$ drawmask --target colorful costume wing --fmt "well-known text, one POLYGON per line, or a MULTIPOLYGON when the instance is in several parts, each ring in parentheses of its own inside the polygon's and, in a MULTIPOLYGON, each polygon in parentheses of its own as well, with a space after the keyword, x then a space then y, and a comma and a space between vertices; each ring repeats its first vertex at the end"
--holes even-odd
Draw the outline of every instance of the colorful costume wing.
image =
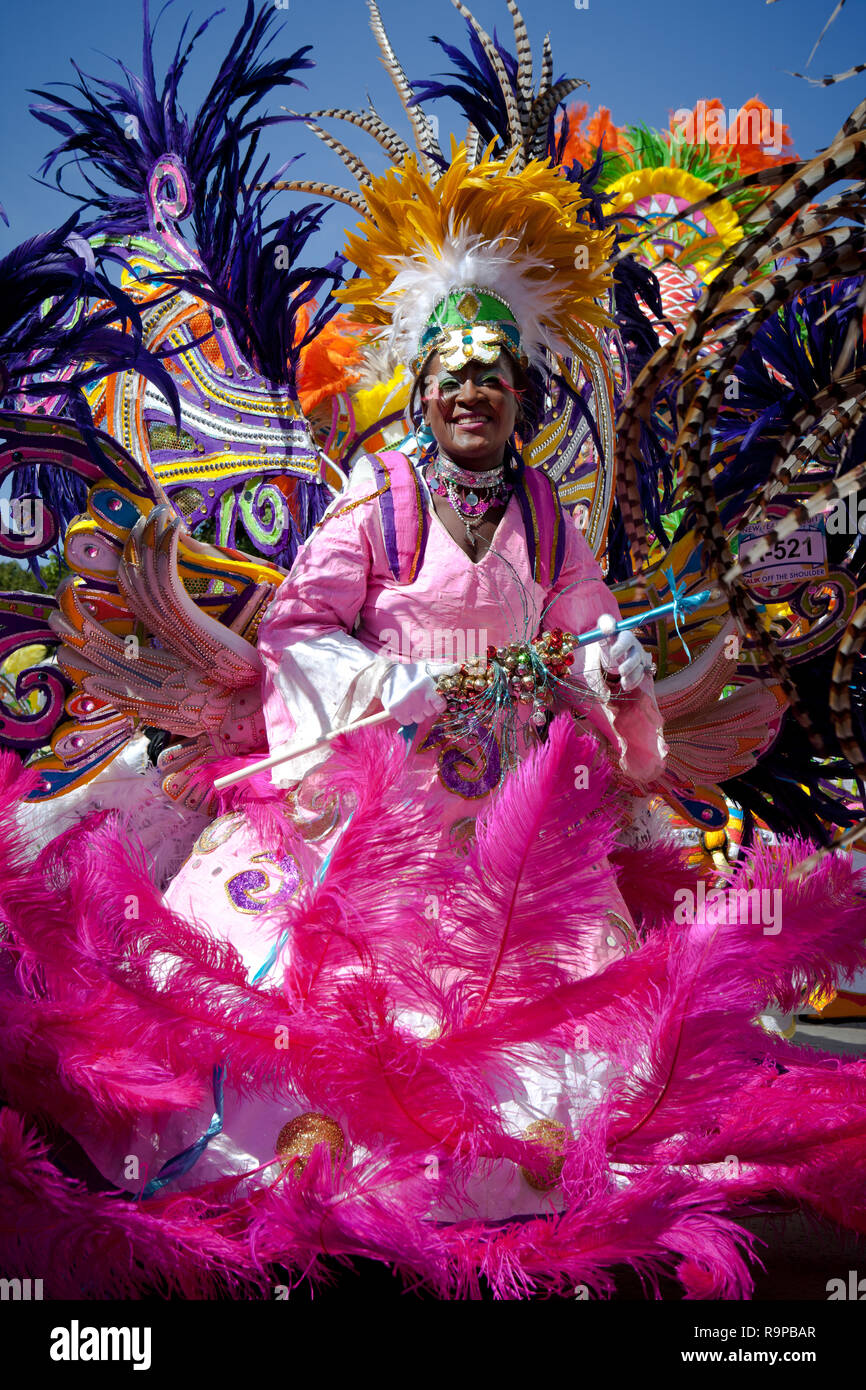
MULTIPOLYGON (((179 579, 178 544, 182 526, 169 507, 156 507, 133 527, 116 570, 116 584, 137 629, 149 634, 143 644, 134 633, 120 634, 96 619, 85 596, 89 591, 82 581, 68 580, 59 592, 59 611, 50 622, 54 633, 65 642, 58 652, 58 662, 91 694, 150 725, 188 737, 207 732, 228 750, 259 745, 262 731, 246 724, 258 711, 254 689, 260 681, 261 665, 253 645, 197 607, 179 579)), ((252 613, 261 611, 264 586, 254 586, 234 619, 241 628, 248 628, 252 613)))
POLYGON ((178 408, 177 392, 163 364, 144 347, 141 318, 133 302, 96 270, 89 246, 75 231, 76 217, 61 228, 24 244, 0 261, 0 379, 6 401, 17 408, 0 413, 0 472, 7 494, 0 536, 0 552, 29 567, 21 570, 21 587, 0 597, 0 646, 6 673, 14 667, 14 687, 6 685, 1 736, 6 744, 24 753, 45 748, 67 714, 67 731, 82 726, 68 745, 57 735, 71 764, 62 763, 36 795, 63 790, 109 761, 129 738, 133 725, 118 713, 87 702, 49 656, 56 643, 49 625, 57 600, 48 593, 25 592, 23 579, 35 576, 44 586, 39 561, 57 556, 57 545, 94 483, 100 483, 114 508, 133 510, 151 505, 157 494, 136 463, 116 441, 95 431, 82 392, 107 372, 133 367, 143 382, 153 382, 164 394, 170 408, 178 408), (40 663, 31 667, 17 658, 31 652, 40 663))
MULTIPOLYGON (((48 643, 64 642, 56 656, 72 691, 65 704, 66 721, 56 707, 42 713, 42 743, 50 723, 52 755, 34 762, 43 778, 32 799, 58 796, 95 776, 119 751, 137 727, 152 726, 195 741, 196 759, 186 758, 191 771, 200 757, 261 746, 259 663, 251 641, 266 605, 284 575, 273 567, 196 542, 131 459, 102 436, 96 438, 127 466, 122 485, 103 477, 88 493, 88 513, 67 528, 65 558, 77 573, 61 585, 55 602, 45 606, 45 627, 37 632, 48 643)), ((32 624, 26 631, 30 641, 38 634, 32 624)), ((175 781, 171 791, 177 796, 184 788, 175 781)))
MULTIPOLYGON (((341 279, 339 257, 319 269, 306 265, 305 244, 319 228, 325 208, 312 205, 273 221, 267 221, 269 198, 253 186, 264 168, 251 163, 262 127, 284 118, 254 114, 254 109, 273 89, 298 83, 297 73, 311 66, 307 48, 264 62, 276 16, 251 4, 213 86, 194 115, 180 108, 177 85, 191 49, 177 48, 161 92, 156 83, 150 26, 146 15, 144 74, 117 85, 81 75, 70 97, 52 95, 50 110, 34 107, 34 114, 64 136, 45 161, 45 171, 68 155, 86 175, 88 199, 99 215, 85 229, 92 254, 121 265, 124 292, 140 313, 145 345, 154 354, 163 354, 181 418, 167 408, 166 391, 151 389, 140 371, 118 372, 94 389, 89 402, 96 422, 138 458, 193 531, 220 546, 239 547, 288 567, 299 545, 344 483, 344 475, 319 449, 299 404, 299 379, 304 377, 304 355, 339 307, 325 292, 341 279)), ((345 358, 317 354, 317 393, 323 399, 345 386, 345 358)))
MULTIPOLYGON (((89 528, 102 543, 102 562, 104 566, 124 522, 128 525, 155 502, 151 486, 131 457, 109 438, 68 421, 19 414, 0 415, 0 468, 6 477, 50 467, 56 475, 86 485, 97 479, 93 508, 104 508, 101 537, 95 515, 89 528)), ((58 755, 43 762, 43 783, 33 798, 58 794, 90 778, 116 754, 132 734, 133 722, 99 702, 85 698, 70 678, 53 664, 28 669, 17 676, 16 694, 37 694, 40 703, 33 713, 17 714, 4 703, 4 736, 16 746, 31 752, 53 743, 58 755)), ((3 657, 35 643, 52 652, 57 642, 50 625, 57 611, 57 598, 20 592, 3 595, 0 605, 3 657)), ((20 546, 34 563, 55 543, 61 520, 40 498, 39 526, 20 546)), ((105 616, 119 617, 104 586, 98 582, 89 601, 105 616)), ((87 538, 94 555, 87 560, 99 559, 99 546, 87 538)))
MULTIPOLYGON (((14 703, 6 708, 8 743, 27 751, 53 750, 38 760, 43 782, 32 798, 55 797, 91 779, 113 759, 136 728, 152 724, 185 739, 171 754, 171 794, 184 794, 180 765, 191 770, 216 747, 238 749, 256 744, 256 656, 250 643, 265 604, 285 572, 257 556, 286 564, 344 482, 344 476, 319 449, 298 403, 308 353, 338 307, 332 300, 316 308, 315 293, 340 279, 339 259, 320 270, 298 268, 307 239, 320 225, 321 211, 311 207, 269 224, 250 164, 259 130, 273 118, 249 114, 256 101, 309 65, 305 50, 262 63, 275 15, 250 5, 231 50, 199 112, 189 120, 178 105, 177 82, 190 54, 178 48, 160 93, 151 58, 140 80, 125 74, 122 86, 81 76, 72 98, 51 96, 51 109, 34 112, 63 137, 44 168, 66 155, 88 168, 88 199, 97 219, 74 233, 75 222, 14 252, 0 267, 12 316, 0 320, 2 378, 26 413, 4 417, 3 468, 20 511, 38 493, 39 534, 0 537, 0 550, 27 558, 37 574, 59 537, 65 536, 64 558, 77 577, 44 603, 17 593, 3 599, 2 655, 39 642, 49 654, 63 637, 61 661, 16 674, 14 703), (123 289, 117 289, 96 268, 96 257, 121 263, 123 289), (192 213, 195 242, 188 243, 178 225, 192 213)), ((346 352, 318 350, 315 394, 320 402, 346 383, 346 352)), ((153 47, 145 12, 145 52, 153 47)))
POLYGON ((3 741, 24 752, 52 751, 34 762, 42 777, 30 799, 52 799, 90 780, 114 759, 138 727, 151 723, 194 740, 204 735, 234 748, 255 740, 256 701, 242 687, 256 683, 256 656, 248 641, 283 571, 192 540, 155 480, 115 438, 95 429, 80 391, 106 372, 133 362, 141 391, 154 382, 176 408, 179 399, 164 364, 143 342, 145 327, 134 303, 93 271, 68 225, 0 262, 0 280, 14 293, 18 316, 4 322, 0 345, 7 388, 20 409, 0 414, 0 473, 10 490, 9 524, 0 528, 0 551, 28 562, 37 573, 63 536, 63 557, 75 576, 62 584, 57 598, 17 591, 0 599, 0 649, 6 662, 34 646, 43 658, 38 666, 16 670, 11 698, 4 702, 3 741), (68 641, 60 666, 51 656, 61 635, 68 641), (96 296, 103 302, 90 314, 82 312, 96 296), (202 651, 208 651, 208 671, 202 669, 202 651), (87 513, 69 520, 83 503, 87 513))
POLYGON ((737 642, 735 624, 729 619, 720 633, 691 664, 656 684, 656 696, 664 721, 664 737, 669 749, 662 783, 667 800, 701 828, 715 830, 725 826, 729 812, 726 800, 718 788, 753 768, 778 735, 786 702, 777 684, 753 681, 737 686, 736 664, 727 654, 737 642), (724 687, 732 687, 720 707, 724 687))

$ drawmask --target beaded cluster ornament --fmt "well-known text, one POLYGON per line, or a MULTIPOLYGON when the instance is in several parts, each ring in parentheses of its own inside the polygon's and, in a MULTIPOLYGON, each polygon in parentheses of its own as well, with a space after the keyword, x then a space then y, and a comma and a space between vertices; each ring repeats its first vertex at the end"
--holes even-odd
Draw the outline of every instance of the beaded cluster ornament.
POLYGON ((544 726, 552 709, 557 687, 567 683, 577 638, 573 635, 554 628, 529 642, 511 644, 499 648, 488 646, 485 660, 479 658, 461 665, 458 671, 440 676, 436 686, 448 704, 448 716, 459 719, 469 715, 487 724, 502 715, 515 714, 518 705, 532 706, 532 722, 539 727, 544 726))
POLYGON ((593 698, 590 688, 569 678, 576 649, 671 615, 678 633, 680 618, 715 598, 715 591, 707 590, 688 595, 670 573, 672 600, 609 625, 603 624, 578 635, 557 628, 544 632, 534 639, 501 647, 487 646, 485 662, 479 658, 461 665, 456 672, 440 675, 436 686, 448 705, 443 720, 453 727, 501 724, 506 743, 512 741, 517 732, 519 706, 531 705, 531 722, 540 728, 546 725, 557 695, 579 690, 582 702, 593 698))

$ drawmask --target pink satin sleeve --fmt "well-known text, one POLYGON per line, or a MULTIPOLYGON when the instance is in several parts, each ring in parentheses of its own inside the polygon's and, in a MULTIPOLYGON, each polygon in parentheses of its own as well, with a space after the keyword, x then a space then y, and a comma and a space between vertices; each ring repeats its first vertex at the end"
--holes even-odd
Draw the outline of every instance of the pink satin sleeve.
POLYGON ((356 489, 350 489, 302 547, 289 575, 275 594, 258 632, 257 648, 263 660, 263 707, 270 749, 292 741, 300 722, 300 710, 321 704, 320 722, 327 728, 327 716, 355 674, 375 657, 350 635, 365 600, 372 564, 368 505, 351 506, 356 489), (329 698, 324 686, 332 686, 329 698))

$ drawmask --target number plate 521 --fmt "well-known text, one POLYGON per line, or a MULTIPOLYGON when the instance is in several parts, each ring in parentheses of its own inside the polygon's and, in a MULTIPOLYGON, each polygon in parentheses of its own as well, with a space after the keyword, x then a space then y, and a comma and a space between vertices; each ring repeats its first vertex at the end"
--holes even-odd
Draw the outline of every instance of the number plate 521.
POLYGON ((766 551, 761 544, 761 538, 773 529, 775 522, 769 521, 744 528, 739 538, 739 555, 744 577, 762 585, 783 585, 821 577, 827 574, 826 539, 822 518, 816 518, 786 538, 776 541, 766 551))

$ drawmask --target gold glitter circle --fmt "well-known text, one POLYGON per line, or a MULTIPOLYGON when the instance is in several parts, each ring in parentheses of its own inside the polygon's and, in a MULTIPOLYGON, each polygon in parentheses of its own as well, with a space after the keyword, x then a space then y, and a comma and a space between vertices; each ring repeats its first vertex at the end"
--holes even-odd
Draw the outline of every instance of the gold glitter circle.
POLYGON ((520 1172, 530 1187, 539 1192, 551 1191, 558 1183, 564 1163, 564 1156, 561 1152, 561 1147, 568 1137, 566 1128, 562 1123, 549 1119, 542 1119, 532 1122, 523 1133, 523 1139, 537 1143, 550 1151, 546 1175, 537 1171, 533 1172, 521 1166, 520 1172))
POLYGON ((302 1172, 307 1160, 317 1145, 324 1143, 328 1144, 334 1161, 341 1156, 346 1146, 345 1136, 339 1124, 331 1118, 318 1112, 305 1112, 289 1121, 280 1129, 275 1146, 276 1156, 291 1166, 294 1172, 302 1172))

